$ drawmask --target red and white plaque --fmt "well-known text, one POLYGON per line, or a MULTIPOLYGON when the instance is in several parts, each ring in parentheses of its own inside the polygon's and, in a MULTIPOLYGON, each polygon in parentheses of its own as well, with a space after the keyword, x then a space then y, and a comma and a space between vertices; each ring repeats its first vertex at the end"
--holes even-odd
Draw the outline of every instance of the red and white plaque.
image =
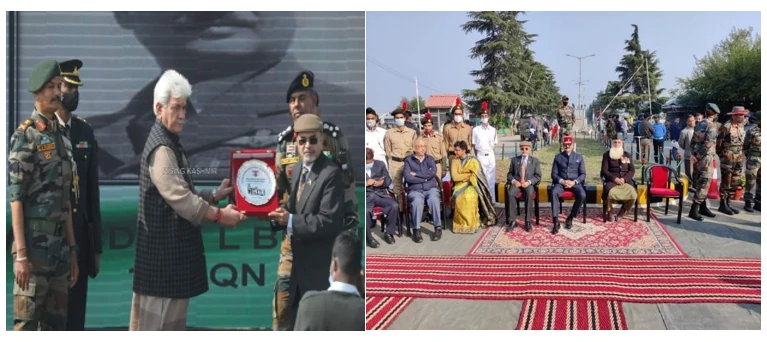
POLYGON ((254 149, 252 150, 240 150, 232 151, 230 160, 231 170, 231 179, 233 183, 234 205, 238 211, 244 211, 246 216, 266 218, 269 212, 276 210, 280 203, 277 195, 276 172, 276 150, 261 150, 254 149))

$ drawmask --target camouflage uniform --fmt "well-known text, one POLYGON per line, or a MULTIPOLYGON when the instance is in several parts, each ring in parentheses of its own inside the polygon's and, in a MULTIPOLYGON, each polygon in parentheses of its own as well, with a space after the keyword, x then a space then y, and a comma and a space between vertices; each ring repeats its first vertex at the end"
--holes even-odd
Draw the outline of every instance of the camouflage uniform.
POLYGON ((760 112, 757 112, 757 124, 746 133, 743 149, 746 157, 746 182, 744 200, 745 198, 745 210, 751 212, 751 204, 755 210, 760 210, 761 194, 761 161, 760 157, 761 153, 761 140, 760 117, 760 112), (754 186, 756 195, 754 198, 754 186))
MULTIPOLYGON (((345 201, 344 205, 345 219, 345 228, 357 232, 359 224, 357 199, 351 159, 347 140, 343 135, 338 127, 328 122, 323 122, 323 129, 324 141, 323 150, 326 156, 337 162, 341 170, 345 188, 345 201)), ((275 297, 273 304, 273 330, 291 330, 293 316, 289 292, 293 261, 291 241, 285 232, 280 248, 280 260, 278 266, 278 277, 274 287, 275 297)), ((278 147, 276 156, 277 180, 277 192, 281 203, 287 203, 289 197, 292 175, 291 176, 292 166, 299 161, 300 157, 296 140, 296 135, 292 125, 278 135, 278 147)), ((297 88, 293 85, 302 84, 302 88, 310 88, 313 84, 313 74, 304 71, 293 83, 288 92, 290 96, 297 88), (308 79, 305 83, 300 83, 304 78, 308 79)))
MULTIPOLYGON (((711 217, 715 216, 706 206, 706 200, 712 177, 714 172, 713 167, 717 137, 717 131, 713 116, 709 116, 697 124, 696 124, 691 142, 691 153, 696 159, 693 167, 695 175, 694 183, 696 191, 693 200, 693 202, 689 216, 695 220, 702 221, 701 214, 711 217)), ((718 108, 714 104, 715 112, 719 112, 718 108)), ((708 104, 710 109, 712 104, 708 104)))
POLYGON ((530 123, 532 116, 529 114, 525 114, 520 122, 519 128, 520 132, 519 133, 521 142, 522 141, 530 141, 531 135, 530 128, 530 123))
MULTIPOLYGON (((24 291, 14 282, 13 297, 14 330, 66 330, 70 264, 70 250, 76 250, 67 243, 67 221, 70 210, 70 193, 76 173, 71 153, 71 144, 58 127, 56 120, 50 120, 35 109, 30 118, 20 125, 10 139, 9 161, 10 201, 21 201, 24 214, 24 233, 28 259, 31 266, 31 273, 28 290, 24 291)), ((15 261, 17 253, 17 245, 14 241, 11 253, 15 261)))
POLYGON ((574 132, 573 128, 575 120, 573 107, 568 106, 563 106, 558 109, 557 114, 557 120, 559 124, 560 128, 560 138, 559 142, 561 147, 563 136, 573 136, 574 132))
POLYGON ((606 144, 611 144, 611 142, 610 142, 613 138, 617 136, 617 130, 615 125, 615 121, 611 118, 613 117, 608 117, 605 121, 605 126, 604 124, 606 135, 607 133, 607 140, 606 144))
POLYGON ((721 166, 721 181, 719 189, 720 201, 720 206, 719 211, 729 215, 738 214, 738 210, 731 208, 730 201, 732 194, 736 191, 740 184, 740 180, 742 176, 744 159, 743 148, 745 137, 744 123, 734 123, 729 120, 719 128, 717 137, 716 152, 719 157, 721 166))

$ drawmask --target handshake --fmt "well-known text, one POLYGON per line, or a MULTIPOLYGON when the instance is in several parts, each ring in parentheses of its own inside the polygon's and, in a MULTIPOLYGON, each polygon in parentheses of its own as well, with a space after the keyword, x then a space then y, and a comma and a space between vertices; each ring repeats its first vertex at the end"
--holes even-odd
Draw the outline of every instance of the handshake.
MULTIPOLYGON (((230 228, 234 228, 241 222, 247 219, 247 216, 236 210, 233 204, 230 204, 225 207, 217 210, 215 214, 215 222, 223 226, 230 228)), ((230 180, 225 178, 213 194, 213 201, 217 202, 229 196, 232 192, 233 188, 230 184, 230 180)))

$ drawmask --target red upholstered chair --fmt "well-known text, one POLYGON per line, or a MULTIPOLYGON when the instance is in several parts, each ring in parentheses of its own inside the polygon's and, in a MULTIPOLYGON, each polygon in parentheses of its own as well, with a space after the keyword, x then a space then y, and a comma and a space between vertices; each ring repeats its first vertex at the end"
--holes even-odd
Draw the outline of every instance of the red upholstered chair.
POLYGON ((655 202, 662 202, 664 198, 666 203, 664 215, 668 215, 670 198, 678 199, 679 206, 677 224, 681 224, 681 219, 683 208, 683 185, 676 170, 670 167, 663 165, 652 165, 645 170, 643 177, 647 185, 646 197, 647 209, 647 222, 650 222, 650 206, 652 199, 655 202), (675 189, 671 189, 671 184, 675 184, 675 189))
MULTIPOLYGON (((559 199, 559 212, 561 213, 563 208, 563 204, 565 200, 575 200, 576 198, 575 193, 571 190, 565 189, 559 199)), ((582 211, 583 213, 583 223, 585 224, 587 221, 587 209, 586 202, 588 201, 584 198, 582 211)), ((548 187, 548 193, 550 199, 551 197, 551 191, 554 186, 550 184, 548 187)), ((585 181, 583 184, 584 190, 585 190, 586 185, 585 181)))
MULTIPOLYGON (((382 208, 378 206, 374 206, 372 210, 372 217, 373 221, 379 220, 381 223, 381 233, 385 232, 386 220, 391 219, 387 217, 383 214, 382 208)), ((396 199, 394 195, 393 191, 389 190, 388 192, 391 198, 396 199)), ((401 217, 396 217, 397 222, 401 222, 401 217)), ((399 230, 399 234, 401 237, 402 232, 400 226, 399 230)))
MULTIPOLYGON (((533 198, 534 202, 534 213, 536 220, 536 225, 540 225, 540 219, 539 200, 538 187, 540 183, 537 183, 531 186, 534 186, 533 198)), ((510 200, 508 196, 511 187, 511 183, 506 183, 505 186, 506 195, 505 196, 504 207, 506 220, 506 224, 508 225, 512 222, 509 222, 510 210, 510 200)), ((524 193, 520 191, 517 195, 517 200, 516 204, 517 216, 521 215, 521 207, 520 203, 526 201, 524 197, 524 193)))

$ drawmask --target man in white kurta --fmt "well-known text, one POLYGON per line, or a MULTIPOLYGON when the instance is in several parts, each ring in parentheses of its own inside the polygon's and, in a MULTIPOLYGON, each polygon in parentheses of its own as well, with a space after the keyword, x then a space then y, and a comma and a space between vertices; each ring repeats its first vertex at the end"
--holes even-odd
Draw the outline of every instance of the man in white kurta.
POLYGON ((473 128, 472 133, 472 140, 474 147, 475 154, 480 163, 489 185, 491 192, 493 201, 496 202, 496 193, 495 188, 496 180, 495 173, 496 161, 494 151, 494 147, 498 144, 497 136, 497 132, 495 128, 489 125, 489 117, 488 113, 484 112, 480 116, 481 120, 481 124, 473 128))
POLYGON ((379 160, 386 164, 387 164, 386 155, 384 148, 384 137, 386 133, 386 129, 382 128, 377 124, 379 119, 377 113, 372 108, 368 107, 366 110, 366 117, 365 140, 366 148, 370 148, 374 153, 374 160, 379 160))

